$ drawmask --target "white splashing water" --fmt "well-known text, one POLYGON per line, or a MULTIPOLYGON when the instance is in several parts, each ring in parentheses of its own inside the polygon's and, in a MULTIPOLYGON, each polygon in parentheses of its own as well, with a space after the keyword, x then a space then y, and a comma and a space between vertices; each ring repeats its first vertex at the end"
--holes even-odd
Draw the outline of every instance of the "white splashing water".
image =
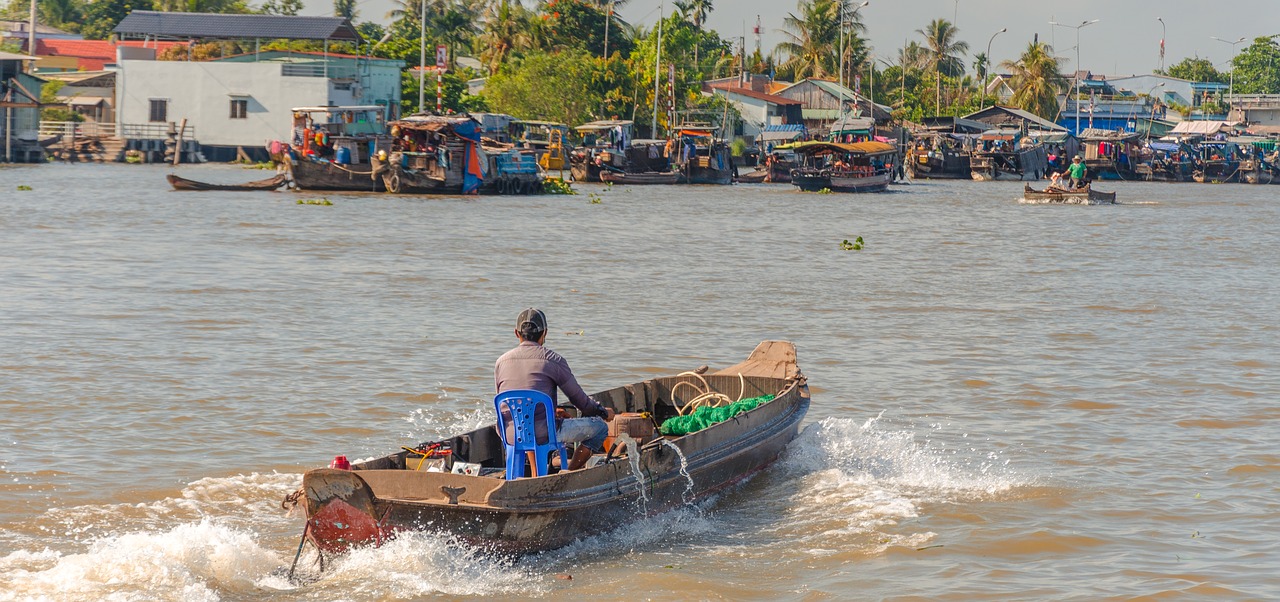
POLYGON ((861 424, 852 419, 828 418, 807 427, 785 452, 760 498, 776 505, 785 517, 761 529, 772 537, 803 543, 794 547, 816 555, 836 554, 850 551, 877 554, 893 546, 917 547, 931 540, 935 534, 912 527, 923 505, 975 501, 994 497, 1022 484, 996 453, 973 450, 962 456, 917 441, 914 430, 883 429, 878 416, 861 424), (965 458, 979 456, 977 462, 965 458))
POLYGON ((5 600, 156 600, 212 601, 221 599, 221 594, 255 591, 263 577, 283 562, 276 553, 260 546, 254 534, 220 524, 212 520, 203 520, 197 523, 181 525, 166 531, 132 533, 95 540, 84 553, 62 554, 46 550, 38 553, 19 551, 0 559, 0 597, 5 600))
MULTIPOLYGON (((913 521, 936 504, 973 503, 1000 498, 1011 489, 1028 485, 998 454, 967 442, 964 449, 946 448, 943 427, 935 426, 928 440, 918 440, 915 429, 884 424, 879 417, 863 422, 833 417, 809 425, 771 468, 749 486, 721 497, 648 518, 638 511, 636 520, 609 533, 585 538, 557 551, 515 559, 494 557, 445 536, 422 533, 405 534, 381 548, 358 550, 332 560, 326 573, 299 587, 280 576, 292 559, 299 521, 285 517, 278 505, 281 496, 299 483, 300 475, 260 474, 196 480, 177 496, 147 503, 55 509, 42 516, 50 538, 63 541, 62 551, 53 551, 38 542, 0 558, 0 600, 204 600, 272 598, 274 592, 358 600, 407 599, 435 596, 540 597, 559 591, 553 573, 575 570, 626 551, 651 551, 739 561, 758 556, 760 562, 803 562, 804 556, 879 554, 894 546, 922 547, 936 536, 913 521), (790 551, 786 559, 772 558, 779 545, 790 551)), ((447 429, 478 419, 466 413, 447 429)), ((300 571, 315 571, 304 553, 300 571)))

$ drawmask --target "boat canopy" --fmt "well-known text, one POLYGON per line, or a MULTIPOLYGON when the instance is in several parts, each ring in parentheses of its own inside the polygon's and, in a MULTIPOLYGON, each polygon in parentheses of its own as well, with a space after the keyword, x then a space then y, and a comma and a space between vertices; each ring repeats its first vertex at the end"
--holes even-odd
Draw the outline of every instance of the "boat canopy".
POLYGON ((1148 147, 1154 150, 1164 152, 1179 152, 1182 148, 1181 144, 1166 142, 1152 141, 1148 143, 1148 147))
POLYGON ((632 126, 634 122, 629 120, 600 120, 586 123, 576 127, 575 130, 581 133, 596 132, 609 130, 615 127, 621 127, 628 128, 632 126))
POLYGON ((681 129, 677 131, 677 135, 687 137, 712 137, 713 133, 709 130, 691 129, 681 129))
POLYGON ((806 127, 802 124, 775 124, 771 125, 766 125, 760 134, 757 138, 758 141, 769 141, 786 140, 788 141, 805 136, 807 132, 806 127))
POLYGON ((839 143, 819 141, 811 141, 790 146, 796 153, 811 155, 818 155, 828 153, 839 153, 853 155, 875 155, 893 153, 897 151, 896 147, 886 143, 871 141, 867 141, 855 143, 839 143))

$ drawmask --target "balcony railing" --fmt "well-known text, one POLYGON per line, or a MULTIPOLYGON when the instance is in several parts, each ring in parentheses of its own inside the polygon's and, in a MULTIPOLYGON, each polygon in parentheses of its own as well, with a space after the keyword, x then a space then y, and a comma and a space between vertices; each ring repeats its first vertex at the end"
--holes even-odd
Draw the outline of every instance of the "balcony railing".
MULTIPOLYGON (((97 137, 107 138, 163 140, 169 137, 170 123, 125 124, 92 122, 42 121, 40 122, 39 137, 60 136, 97 137)), ((184 139, 196 139, 194 126, 188 124, 182 134, 184 139)))

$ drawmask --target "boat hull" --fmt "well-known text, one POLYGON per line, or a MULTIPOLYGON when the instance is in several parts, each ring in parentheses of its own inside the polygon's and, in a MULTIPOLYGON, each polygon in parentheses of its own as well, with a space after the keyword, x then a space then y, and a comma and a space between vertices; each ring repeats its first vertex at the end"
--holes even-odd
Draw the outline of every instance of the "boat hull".
POLYGON ((381 192, 385 189, 379 173, 369 164, 361 164, 339 165, 331 163, 320 163, 307 160, 288 161, 289 170, 296 187, 302 190, 327 190, 381 192))
POLYGON ((175 190, 188 191, 268 191, 275 190, 287 184, 288 180, 286 175, 280 174, 268 179, 232 185, 212 184, 183 178, 173 174, 169 174, 165 177, 175 190))
POLYGON ((600 173, 600 180, 607 183, 637 185, 661 185, 678 184, 681 180, 681 174, 677 172, 655 172, 633 173, 621 173, 607 170, 600 173))
POLYGON ((1023 199, 1027 201, 1060 203, 1067 204, 1115 204, 1116 192, 1105 192, 1093 190, 1091 186, 1081 190, 1073 190, 1048 188, 1042 191, 1036 191, 1028 185, 1024 188, 1023 199))
POLYGON ((803 191, 814 192, 828 190, 835 192, 858 193, 867 193, 882 192, 887 190, 892 175, 887 172, 864 177, 853 177, 834 175, 823 172, 815 173, 807 173, 801 170, 797 170, 792 173, 792 184, 803 191))
MULTIPOLYGON (((305 537, 325 553, 337 553, 355 546, 378 545, 404 531, 432 531, 446 533, 494 552, 525 553, 559 548, 583 537, 604 532, 643 517, 702 500, 753 475, 771 463, 796 436, 810 403, 809 390, 794 363, 794 347, 784 342, 764 342, 744 364, 702 378, 715 390, 749 396, 778 390, 777 398, 726 421, 685 436, 656 439, 640 446, 634 460, 625 458, 586 469, 507 481, 501 478, 391 468, 386 458, 353 466, 353 471, 322 469, 307 472, 303 479, 308 519, 305 537), (791 361, 765 361, 752 366, 752 358, 785 357, 789 352, 791 361), (761 366, 774 366, 773 374, 761 376, 761 366)), ((649 380, 594 395, 617 409, 637 409, 637 404, 676 398, 677 382, 690 380, 688 376, 649 380)), ((470 434, 473 447, 486 437, 495 437, 491 427, 470 434)))

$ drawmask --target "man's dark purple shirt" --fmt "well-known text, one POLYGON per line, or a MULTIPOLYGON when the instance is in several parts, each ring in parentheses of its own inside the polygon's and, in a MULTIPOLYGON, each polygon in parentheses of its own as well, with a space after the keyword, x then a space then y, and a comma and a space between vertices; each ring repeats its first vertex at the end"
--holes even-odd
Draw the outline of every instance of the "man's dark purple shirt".
POLYGON ((585 417, 596 416, 604 417, 607 413, 602 406, 588 396, 576 380, 566 360, 557 353, 533 341, 522 341, 518 346, 502 355, 495 363, 496 392, 501 393, 512 390, 535 390, 547 394, 553 401, 557 401, 557 388, 564 391, 569 400, 585 417))

